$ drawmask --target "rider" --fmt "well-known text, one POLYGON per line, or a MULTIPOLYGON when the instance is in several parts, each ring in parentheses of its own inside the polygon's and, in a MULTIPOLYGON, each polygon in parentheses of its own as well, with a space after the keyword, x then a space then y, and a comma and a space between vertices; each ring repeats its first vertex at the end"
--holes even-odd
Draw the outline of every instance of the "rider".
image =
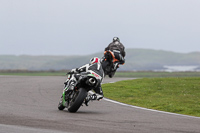
POLYGON ((118 66, 118 64, 123 64, 125 63, 125 59, 124 58, 126 54, 125 52, 125 48, 123 44, 121 43, 119 38, 118 37, 114 37, 113 39, 113 43, 112 41, 105 49, 105 52, 109 50, 113 52, 115 56, 115 58, 119 60, 119 62, 117 62, 113 65, 115 66, 114 69, 116 70, 118 66))
MULTIPOLYGON (((95 57, 91 59, 89 64, 87 64, 79 68, 72 69, 71 72, 76 74, 72 74, 72 76, 68 79, 66 80, 65 85, 66 85, 65 87, 65 91, 68 92, 69 90, 73 90, 75 85, 76 85, 78 78, 79 80, 80 75, 82 72, 86 72, 93 71, 99 75, 101 82, 102 82, 104 76, 104 72, 101 65, 100 60, 98 57, 95 57)), ((96 94, 94 93, 91 95, 89 95, 89 98, 85 99, 88 101, 85 101, 87 106, 87 103, 91 100, 101 100, 103 97, 103 92, 101 87, 101 83, 96 89, 93 90, 97 93, 96 94)))

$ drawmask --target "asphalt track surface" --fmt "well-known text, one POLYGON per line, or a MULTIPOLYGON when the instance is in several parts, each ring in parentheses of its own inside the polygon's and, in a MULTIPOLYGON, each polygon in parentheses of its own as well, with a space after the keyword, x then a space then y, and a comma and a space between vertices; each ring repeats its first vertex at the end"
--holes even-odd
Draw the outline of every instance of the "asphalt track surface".
MULTIPOLYGON (((71 133, 200 133, 200 118, 187 116, 154 111, 127 105, 123 105, 119 103, 113 103, 107 99, 91 102, 88 107, 82 106, 77 113, 70 113, 66 110, 60 112, 57 107, 63 88, 63 83, 67 77, 41 76, 43 77, 35 76, 0 76, 0 133, 71 133)), ((122 78, 111 78, 113 79, 106 78, 103 83, 112 82, 125 79, 122 78)))

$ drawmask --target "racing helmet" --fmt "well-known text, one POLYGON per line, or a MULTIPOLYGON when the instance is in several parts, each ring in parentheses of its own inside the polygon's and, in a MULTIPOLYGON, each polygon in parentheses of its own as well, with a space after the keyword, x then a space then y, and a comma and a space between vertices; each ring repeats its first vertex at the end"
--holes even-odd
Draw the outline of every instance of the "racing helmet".
POLYGON ((97 57, 93 57, 92 59, 91 57, 90 64, 99 63, 100 63, 100 59, 97 57))
POLYGON ((113 42, 117 42, 115 41, 120 42, 120 39, 118 37, 114 37, 113 40, 113 42))

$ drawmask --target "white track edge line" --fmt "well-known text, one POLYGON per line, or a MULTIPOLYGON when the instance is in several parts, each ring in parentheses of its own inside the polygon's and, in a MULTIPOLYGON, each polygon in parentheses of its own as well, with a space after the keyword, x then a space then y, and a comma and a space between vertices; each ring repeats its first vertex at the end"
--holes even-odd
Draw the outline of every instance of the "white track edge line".
POLYGON ((200 117, 186 115, 174 113, 162 111, 151 109, 146 108, 132 105, 127 104, 115 101, 110 99, 104 98, 103 97, 104 100, 110 102, 125 106, 126 106, 139 109, 149 111, 162 113, 167 114, 181 116, 192 118, 195 118, 200 119, 200 117))
MULTIPOLYGON (((103 100, 114 103, 121 105, 130 107, 139 109, 149 111, 161 113, 173 115, 181 116, 191 118, 195 118, 200 119, 200 117, 186 115, 174 113, 163 111, 162 111, 151 109, 146 108, 132 105, 127 104, 112 100, 104 97, 103 100)), ((114 82, 108 82, 111 83, 116 83, 114 82)), ((102 83, 105 84, 107 83, 102 83)))

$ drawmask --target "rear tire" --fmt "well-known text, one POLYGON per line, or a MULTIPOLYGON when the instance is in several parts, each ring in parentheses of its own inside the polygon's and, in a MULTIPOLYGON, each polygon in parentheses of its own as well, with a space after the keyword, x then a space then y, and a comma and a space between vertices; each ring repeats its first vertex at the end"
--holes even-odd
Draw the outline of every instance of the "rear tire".
POLYGON ((105 71, 107 66, 109 65, 109 63, 106 59, 106 61, 104 61, 101 63, 102 65, 103 70, 105 71))
POLYGON ((111 71, 109 74, 109 77, 112 78, 115 74, 116 70, 113 70, 115 71, 111 71))
POLYGON ((73 113, 77 112, 77 111, 80 107, 82 104, 84 100, 87 95, 88 92, 83 88, 81 88, 77 91, 76 92, 72 100, 69 104, 68 109, 69 112, 73 112, 73 113))
POLYGON ((102 62, 102 67, 104 71, 105 76, 110 74, 111 70, 111 65, 107 59, 106 61, 102 62))

